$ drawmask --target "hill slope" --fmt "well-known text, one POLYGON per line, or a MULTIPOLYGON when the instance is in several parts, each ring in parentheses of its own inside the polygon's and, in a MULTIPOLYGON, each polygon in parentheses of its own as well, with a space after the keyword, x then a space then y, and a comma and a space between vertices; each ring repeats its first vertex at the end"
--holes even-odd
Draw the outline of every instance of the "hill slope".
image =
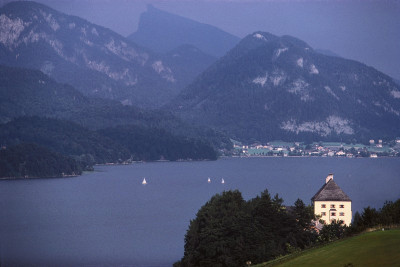
POLYGON ((139 44, 161 53, 165 53, 182 45, 190 44, 198 48, 206 53, 215 57, 221 57, 230 49, 239 42, 239 38, 210 25, 205 24, 160 10, 148 4, 147 11, 141 15, 137 32, 131 34, 128 38, 139 44))
POLYGON ((191 159, 196 160, 209 159, 214 160, 217 158, 217 154, 213 147, 206 141, 194 138, 189 138, 182 136, 176 136, 163 129, 142 127, 133 125, 128 125, 104 129, 97 131, 92 131, 69 121, 35 117, 22 117, 5 124, 0 124, 0 141, 8 146, 14 146, 23 143, 36 144, 55 152, 71 157, 80 162, 84 166, 91 167, 93 164, 116 163, 125 161, 131 158, 134 160, 155 160, 164 159, 168 160, 191 159))
POLYGON ((6 123, 16 118, 23 116, 34 116, 55 118, 69 120, 89 129, 94 130, 103 128, 114 127, 118 125, 135 125, 148 128, 153 128, 164 129, 174 135, 195 138, 200 138, 209 142, 213 143, 214 147, 224 147, 232 145, 227 137, 208 128, 198 128, 188 125, 169 113, 154 111, 146 111, 130 106, 124 106, 120 103, 110 100, 86 97, 69 85, 60 84, 51 79, 40 71, 2 66, 0 64, 0 123, 6 123))
POLYGON ((164 103, 176 95, 185 84, 178 80, 172 66, 168 66, 159 56, 110 30, 77 17, 64 14, 41 4, 26 1, 8 3, 0 9, 0 64, 37 69, 42 71, 57 81, 70 84, 86 95, 114 99, 127 104, 133 104, 144 107, 156 107, 164 103))
POLYGON ((73 159, 39 146, 32 144, 20 144, 0 151, 0 178, 34 178, 38 177, 42 178, 53 177, 61 177, 65 175, 80 175, 82 172, 82 166, 73 159))
POLYGON ((124 161, 130 158, 130 153, 126 148, 113 140, 102 135, 94 131, 89 130, 81 126, 69 121, 35 117, 22 117, 5 124, 0 124, 0 141, 8 146, 12 146, 24 143, 36 144, 61 154, 72 157, 90 166, 94 164, 102 164, 112 162, 124 161))
POLYGON ((400 87, 388 76, 359 62, 324 55, 317 53, 303 41, 289 36, 278 37, 268 33, 257 32, 246 37, 226 55, 210 67, 187 88, 168 107, 187 120, 193 121, 212 126, 225 131, 236 138, 247 141, 266 141, 279 139, 290 140, 358 140, 363 141, 373 138, 385 139, 400 136, 400 87))
POLYGON ((300 254, 299 256, 280 264, 267 263, 258 265, 256 266, 314 266, 344 266, 349 263, 354 264, 351 266, 398 266, 400 259, 399 247, 400 245, 400 230, 391 230, 387 231, 381 231, 362 234, 358 236, 341 241, 338 241, 321 248, 313 249, 300 254))
POLYGON ((96 99, 86 97, 79 92, 74 88, 68 85, 58 83, 51 79, 46 75, 39 71, 29 69, 15 68, 0 65, 0 122, 4 123, 21 116, 42 116, 68 119, 90 128, 102 128, 120 124, 133 123, 145 123, 143 124, 157 123, 158 116, 151 112, 145 112, 137 108, 131 107, 125 107, 119 103, 111 100, 96 99))

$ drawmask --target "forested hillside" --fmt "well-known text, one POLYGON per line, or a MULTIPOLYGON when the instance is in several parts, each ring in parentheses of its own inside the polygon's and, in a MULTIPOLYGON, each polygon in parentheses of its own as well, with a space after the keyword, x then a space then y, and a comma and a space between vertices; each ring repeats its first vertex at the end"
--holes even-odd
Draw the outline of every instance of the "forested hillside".
POLYGON ((198 138, 206 140, 216 148, 228 149, 232 147, 230 140, 226 135, 206 127, 196 127, 184 122, 171 114, 170 112, 148 111, 138 108, 130 106, 125 106, 115 101, 103 99, 86 97, 72 87, 68 85, 57 83, 42 72, 28 69, 14 68, 0 65, 0 122, 8 122, 15 118, 23 116, 33 116, 59 118, 74 122, 86 128, 93 130, 112 127, 119 125, 135 125, 150 128, 155 128, 164 129, 171 134, 195 139, 198 138))
POLYGON ((33 143, 47 148, 52 151, 60 153, 66 156, 70 156, 90 167, 94 164, 102 164, 110 162, 121 162, 130 159, 130 153, 127 149, 111 139, 104 136, 94 131, 85 128, 79 125, 69 121, 56 119, 35 117, 20 117, 8 123, 0 125, 0 139, 2 143, 11 146, 23 143, 33 143))
POLYGON ((53 152, 43 147, 32 144, 17 144, 19 145, 9 147, 0 150, 0 178, 37 178, 58 177, 76 175, 81 175, 83 168, 80 163, 69 157, 64 156, 59 153, 53 152))
POLYGON ((132 156, 133 160, 189 160, 202 160, 207 159, 212 160, 216 160, 219 154, 214 150, 213 146, 205 141, 198 139, 176 136, 162 129, 156 128, 149 128, 131 125, 129 126, 121 126, 99 130, 99 133, 113 140, 125 148, 129 150, 132 156))
POLYGON ((174 135, 163 129, 130 125, 108 128, 97 131, 87 129, 79 125, 69 121, 49 118, 31 117, 22 117, 5 124, 0 124, 0 141, 8 146, 12 146, 24 143, 33 143, 45 147, 50 150, 73 158, 88 170, 95 164, 114 163, 120 163, 132 160, 143 160, 147 161, 162 160, 202 160, 206 159, 213 160, 217 159, 218 154, 212 145, 206 141, 199 139, 174 135))

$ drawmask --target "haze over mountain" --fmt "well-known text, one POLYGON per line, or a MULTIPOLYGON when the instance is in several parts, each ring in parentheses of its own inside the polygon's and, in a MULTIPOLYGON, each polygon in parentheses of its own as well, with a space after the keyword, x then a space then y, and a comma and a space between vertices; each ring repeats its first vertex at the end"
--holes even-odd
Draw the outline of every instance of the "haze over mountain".
MULTIPOLYGON (((400 79, 400 52, 398 48, 400 43, 400 3, 396 0, 375 0, 365 1, 353 0, 343 1, 339 0, 325 1, 306 0, 302 1, 290 1, 272 0, 266 1, 254 0, 238 1, 216 0, 196 0, 174 1, 146 0, 131 1, 121 0, 81 0, 77 1, 53 0, 35 0, 65 13, 81 17, 96 24, 104 26, 124 36, 128 36, 138 28, 140 14, 146 11, 146 5, 150 3, 161 10, 207 24, 212 25, 241 38, 254 31, 266 31, 279 35, 292 35, 308 42, 312 47, 331 50, 345 58, 353 59, 374 67, 395 78, 400 79)), ((0 4, 9 2, 12 0, 1 0, 0 4)))
POLYGON ((151 112, 144 112, 137 108, 133 107, 125 107, 121 104, 115 101, 96 98, 89 98, 85 96, 70 85, 62 84, 56 82, 40 71, 27 69, 4 66, 0 65, 0 122, 5 123, 10 121, 15 118, 23 116, 35 116, 61 118, 70 120, 93 129, 108 127, 123 124, 138 124, 149 123, 157 121, 156 116, 152 117, 151 112))
MULTIPOLYGON (((320 138, 329 139, 367 139, 369 135, 381 138, 396 136, 398 126, 398 87, 391 78, 363 64, 318 53, 305 43, 293 37, 278 37, 271 34, 258 32, 243 40, 225 56, 204 72, 169 106, 185 118, 224 130, 236 138, 246 140, 254 138, 259 140, 320 138), (389 92, 389 98, 382 92, 389 92), (320 108, 325 104, 329 108, 320 108)), ((209 66, 216 58, 203 52, 202 45, 222 49, 226 36, 232 36, 216 28, 159 10, 150 6, 148 11, 143 14, 137 34, 147 34, 148 40, 167 48, 170 41, 178 46, 162 54, 157 54, 107 29, 76 17, 66 15, 40 4, 32 2, 14 2, 0 8, 0 63, 38 69, 60 82, 71 84, 86 95, 114 99, 123 103, 153 108, 166 103, 179 93, 184 86, 190 84, 195 76, 209 66), (188 40, 201 40, 199 44, 186 44, 188 40), (149 33, 155 34, 151 40, 149 33)), ((36 73, 33 80, 3 80, 12 88, 18 88, 13 94, 5 89, 1 117, 4 123, 17 116, 50 114, 97 128, 126 124, 174 125, 170 129, 177 129, 180 123, 168 115, 144 112, 134 107, 126 109, 112 101, 87 98, 77 92, 36 73), (26 89, 37 81, 46 90, 36 92, 26 89), (42 104, 46 96, 53 101, 42 104), (54 91, 60 95, 53 95, 52 86, 59 89, 54 91), (21 91, 26 81, 29 86, 21 91), (20 98, 16 97, 16 92, 21 93, 20 98), (37 103, 31 99, 41 99, 37 103)))
POLYGON ((89 129, 94 130, 108 128, 123 125, 136 125, 137 131, 147 132, 148 138, 156 138, 151 134, 151 130, 155 129, 157 133, 164 129, 166 136, 174 135, 177 140, 189 138, 206 140, 208 142, 212 143, 214 147, 227 148, 231 146, 229 139, 224 135, 207 128, 197 128, 183 122, 169 113, 156 111, 147 111, 131 106, 124 106, 116 101, 104 99, 87 97, 69 85, 61 84, 56 82, 40 71, 34 70, 10 67, 0 65, 0 123, 7 123, 19 117, 28 116, 34 116, 55 118, 67 120, 74 122, 89 129))
POLYGON ((324 49, 314 49, 315 52, 319 53, 324 55, 337 57, 341 57, 341 56, 334 52, 330 50, 324 49))
MULTIPOLYGON (((179 73, 180 65, 169 64, 163 61, 162 57, 140 46, 110 30, 74 16, 69 16, 35 2, 11 2, 0 9, 0 64, 30 68, 40 70, 59 82, 70 84, 86 95, 118 100, 125 104, 133 104, 139 106, 153 108, 165 103, 178 94, 180 90, 202 70, 204 63, 209 61, 209 57, 205 55, 205 61, 198 61, 192 60, 194 67, 192 72, 179 73)), ((187 52, 185 56, 191 56, 187 52)))
POLYGON ((141 14, 138 29, 135 33, 131 34, 128 38, 133 41, 139 44, 161 53, 165 53, 180 46, 188 44, 195 46, 204 52, 215 57, 221 57, 230 49, 239 42, 239 38, 233 35, 223 31, 213 26, 197 22, 193 20, 169 13, 156 8, 151 5, 147 5, 147 11, 141 14))
POLYGON ((196 47, 195 46, 186 44, 187 45, 182 45, 162 55, 162 60, 167 64, 173 66, 176 71, 176 78, 188 86, 194 79, 211 65, 217 60, 217 58, 206 54, 196 47))
POLYGON ((265 32, 256 32, 246 37, 226 55, 210 67, 169 106, 178 114, 187 120, 215 127, 226 132, 235 138, 247 141, 266 141, 279 139, 290 140, 356 140, 363 141, 373 138, 393 138, 400 135, 400 88, 391 77, 361 63, 337 57, 327 56, 316 52, 305 42, 290 36, 279 37, 265 32))

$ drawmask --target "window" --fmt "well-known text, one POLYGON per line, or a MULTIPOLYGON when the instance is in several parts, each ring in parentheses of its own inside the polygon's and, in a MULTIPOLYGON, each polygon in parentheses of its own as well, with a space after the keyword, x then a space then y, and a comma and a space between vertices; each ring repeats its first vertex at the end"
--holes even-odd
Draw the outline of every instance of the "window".
POLYGON ((331 203, 330 208, 335 208, 335 204, 332 204, 331 203))
POLYGON ((344 208, 344 207, 343 203, 342 205, 339 205, 339 208, 344 208))
POLYGON ((331 216, 336 216, 336 212, 331 212, 331 216))
POLYGON ((340 212, 339 215, 341 216, 345 216, 344 212, 340 212))
POLYGON ((321 216, 326 216, 326 212, 321 212, 321 216))
POLYGON ((323 204, 322 203, 321 208, 326 208, 326 204, 323 204))

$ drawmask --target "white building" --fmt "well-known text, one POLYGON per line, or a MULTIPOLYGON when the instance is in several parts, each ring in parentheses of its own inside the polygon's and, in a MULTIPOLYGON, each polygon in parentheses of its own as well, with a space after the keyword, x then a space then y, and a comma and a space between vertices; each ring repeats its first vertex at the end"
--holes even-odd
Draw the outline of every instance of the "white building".
POLYGON ((326 224, 330 224, 334 220, 339 221, 343 221, 343 224, 350 225, 352 218, 352 210, 351 206, 352 202, 351 200, 343 191, 333 180, 333 174, 329 174, 326 179, 325 183, 319 191, 313 196, 312 201, 314 208, 314 214, 319 216, 326 224))
POLYGON ((347 154, 343 151, 338 151, 336 154, 336 156, 344 156, 347 154))

